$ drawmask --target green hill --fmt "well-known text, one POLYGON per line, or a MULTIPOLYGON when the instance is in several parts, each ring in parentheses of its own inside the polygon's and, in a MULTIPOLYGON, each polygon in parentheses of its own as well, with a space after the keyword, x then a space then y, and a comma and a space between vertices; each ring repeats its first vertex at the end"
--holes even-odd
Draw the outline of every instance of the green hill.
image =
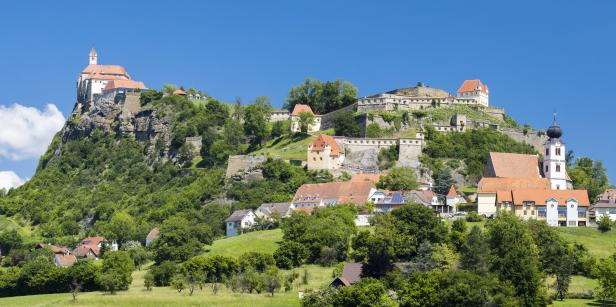
POLYGON ((282 231, 279 229, 272 229, 274 230, 257 231, 251 232, 238 236, 226 238, 214 241, 211 246, 206 246, 206 255, 221 255, 234 257, 238 257, 246 252, 260 252, 273 254, 282 238, 282 231))

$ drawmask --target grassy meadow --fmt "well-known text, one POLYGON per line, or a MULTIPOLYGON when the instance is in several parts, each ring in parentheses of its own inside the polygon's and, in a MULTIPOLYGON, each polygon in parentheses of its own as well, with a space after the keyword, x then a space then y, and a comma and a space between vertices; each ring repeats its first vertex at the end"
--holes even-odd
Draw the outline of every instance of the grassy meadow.
POLYGON ((260 252, 273 254, 282 238, 282 233, 281 229, 274 229, 272 230, 256 231, 233 237, 225 238, 217 240, 211 245, 205 247, 206 255, 221 255, 234 257, 238 257, 246 252, 260 252))

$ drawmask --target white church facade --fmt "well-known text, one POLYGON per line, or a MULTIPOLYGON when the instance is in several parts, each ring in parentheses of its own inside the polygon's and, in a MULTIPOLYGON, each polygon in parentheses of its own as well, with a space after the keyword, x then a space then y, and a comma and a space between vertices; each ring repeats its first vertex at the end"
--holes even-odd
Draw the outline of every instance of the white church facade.
POLYGON ((98 65, 98 55, 94 47, 89 54, 89 64, 80 74, 77 81, 77 100, 81 103, 90 102, 94 101, 97 96, 103 94, 108 91, 129 90, 141 90, 146 88, 143 82, 133 80, 124 67, 117 65, 98 65))

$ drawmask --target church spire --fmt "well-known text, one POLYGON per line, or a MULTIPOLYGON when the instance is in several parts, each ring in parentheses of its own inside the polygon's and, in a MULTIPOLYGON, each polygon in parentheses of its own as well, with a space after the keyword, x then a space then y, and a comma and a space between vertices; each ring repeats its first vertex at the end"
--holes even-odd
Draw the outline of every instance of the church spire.
POLYGON ((553 113, 553 121, 552 125, 548 128, 546 132, 547 136, 551 139, 557 139, 561 137, 563 133, 563 132, 559 125, 557 124, 556 119, 556 113, 553 113))
POLYGON ((89 54, 89 64, 92 65, 96 65, 97 63, 97 53, 95 49, 93 48, 92 48, 89 54))

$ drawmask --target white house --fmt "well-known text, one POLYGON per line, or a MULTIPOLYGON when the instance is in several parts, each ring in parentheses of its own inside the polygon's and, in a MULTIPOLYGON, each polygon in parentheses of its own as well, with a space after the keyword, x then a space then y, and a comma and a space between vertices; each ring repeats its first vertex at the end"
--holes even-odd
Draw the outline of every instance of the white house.
POLYGON ((248 209, 234 211, 225 221, 226 225, 226 234, 228 237, 240 235, 245 230, 251 228, 255 223, 256 214, 252 210, 248 209))
POLYGON ((270 218, 276 214, 281 218, 285 218, 290 216, 292 211, 291 203, 286 202, 284 203, 265 203, 256 209, 255 213, 256 217, 265 218, 270 218))
POLYGON ((296 104, 292 112, 290 117, 291 121, 291 132, 301 132, 300 119, 300 114, 306 112, 314 115, 314 120, 312 124, 308 126, 308 132, 314 132, 320 130, 321 126, 321 116, 314 113, 309 105, 300 104, 296 104))
POLYGON ((595 219, 599 219, 599 217, 603 215, 607 215, 612 221, 616 221, 616 203, 614 199, 615 198, 612 198, 608 200, 600 200, 593 204, 590 210, 594 212, 595 219))

